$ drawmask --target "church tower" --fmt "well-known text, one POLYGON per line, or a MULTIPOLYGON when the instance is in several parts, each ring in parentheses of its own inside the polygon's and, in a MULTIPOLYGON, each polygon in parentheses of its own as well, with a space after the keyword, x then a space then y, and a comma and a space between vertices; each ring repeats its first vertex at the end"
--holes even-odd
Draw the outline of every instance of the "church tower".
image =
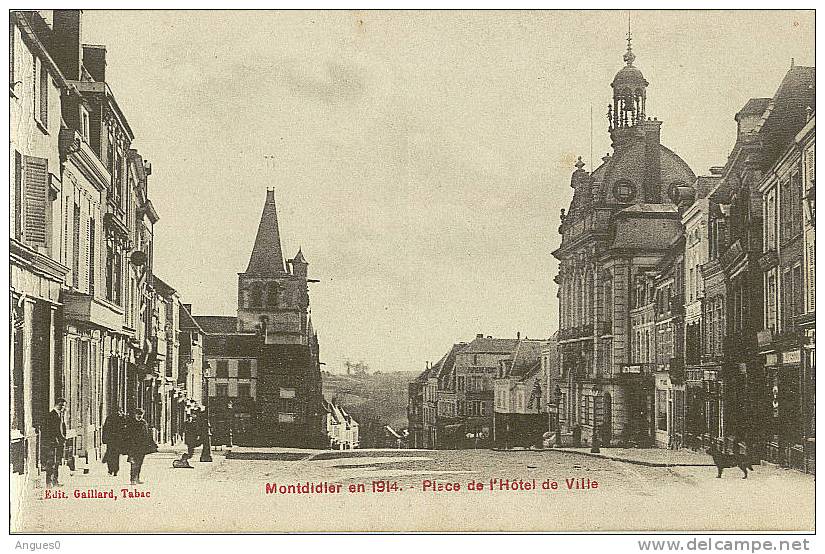
POLYGON ((308 313, 309 306, 307 270, 308 265, 301 251, 285 264, 282 252, 274 190, 268 189, 254 244, 247 269, 238 276, 238 332, 258 332, 265 338, 265 344, 298 344, 307 345, 309 340, 308 313))

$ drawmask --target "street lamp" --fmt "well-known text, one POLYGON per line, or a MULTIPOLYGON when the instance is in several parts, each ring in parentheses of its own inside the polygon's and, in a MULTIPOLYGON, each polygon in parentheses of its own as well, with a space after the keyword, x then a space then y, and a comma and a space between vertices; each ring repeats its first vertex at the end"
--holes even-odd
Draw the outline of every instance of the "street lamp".
POLYGON ((211 451, 211 426, 209 420, 209 376, 209 369, 212 367, 208 361, 204 363, 202 379, 205 384, 205 391, 202 391, 203 397, 205 401, 205 405, 200 416, 204 420, 199 422, 201 426, 201 433, 203 444, 200 460, 202 462, 212 462, 211 451))
POLYGON ((229 441, 228 447, 233 447, 233 427, 234 419, 233 402, 230 400, 227 404, 227 408, 229 412, 229 422, 228 439, 228 443, 229 441))
POLYGON ((560 386, 557 384, 554 391, 555 415, 555 428, 556 432, 555 441, 557 448, 562 446, 561 436, 560 421, 560 411, 561 395, 562 397, 560 386))

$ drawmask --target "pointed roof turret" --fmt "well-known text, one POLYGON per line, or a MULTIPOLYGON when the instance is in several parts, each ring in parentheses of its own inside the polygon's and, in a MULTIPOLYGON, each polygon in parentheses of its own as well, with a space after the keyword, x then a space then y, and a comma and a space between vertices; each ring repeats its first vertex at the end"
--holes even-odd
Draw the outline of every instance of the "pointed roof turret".
POLYGON ((300 247, 299 246, 299 250, 293 260, 294 263, 307 263, 300 247))
POLYGON ((275 199, 274 189, 267 189, 266 201, 262 213, 255 241, 248 266, 245 273, 255 275, 268 276, 286 274, 282 253, 275 199))

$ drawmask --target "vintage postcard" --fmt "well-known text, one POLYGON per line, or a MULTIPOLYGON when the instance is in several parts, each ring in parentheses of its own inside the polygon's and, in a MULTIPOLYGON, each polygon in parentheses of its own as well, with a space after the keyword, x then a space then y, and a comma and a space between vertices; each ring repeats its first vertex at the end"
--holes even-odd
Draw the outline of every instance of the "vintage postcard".
POLYGON ((9 11, 10 531, 16 533, 560 532, 815 531, 815 19, 812 11, 475 11, 53 10, 9 11))

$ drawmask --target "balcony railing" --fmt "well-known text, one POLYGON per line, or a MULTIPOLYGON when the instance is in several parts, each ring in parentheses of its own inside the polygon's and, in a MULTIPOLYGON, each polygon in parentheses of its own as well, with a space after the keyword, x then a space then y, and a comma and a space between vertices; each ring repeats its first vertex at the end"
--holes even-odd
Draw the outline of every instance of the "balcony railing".
POLYGON ((566 340, 579 338, 593 335, 593 326, 591 322, 587 324, 563 329, 559 331, 559 336, 560 340, 566 340))

